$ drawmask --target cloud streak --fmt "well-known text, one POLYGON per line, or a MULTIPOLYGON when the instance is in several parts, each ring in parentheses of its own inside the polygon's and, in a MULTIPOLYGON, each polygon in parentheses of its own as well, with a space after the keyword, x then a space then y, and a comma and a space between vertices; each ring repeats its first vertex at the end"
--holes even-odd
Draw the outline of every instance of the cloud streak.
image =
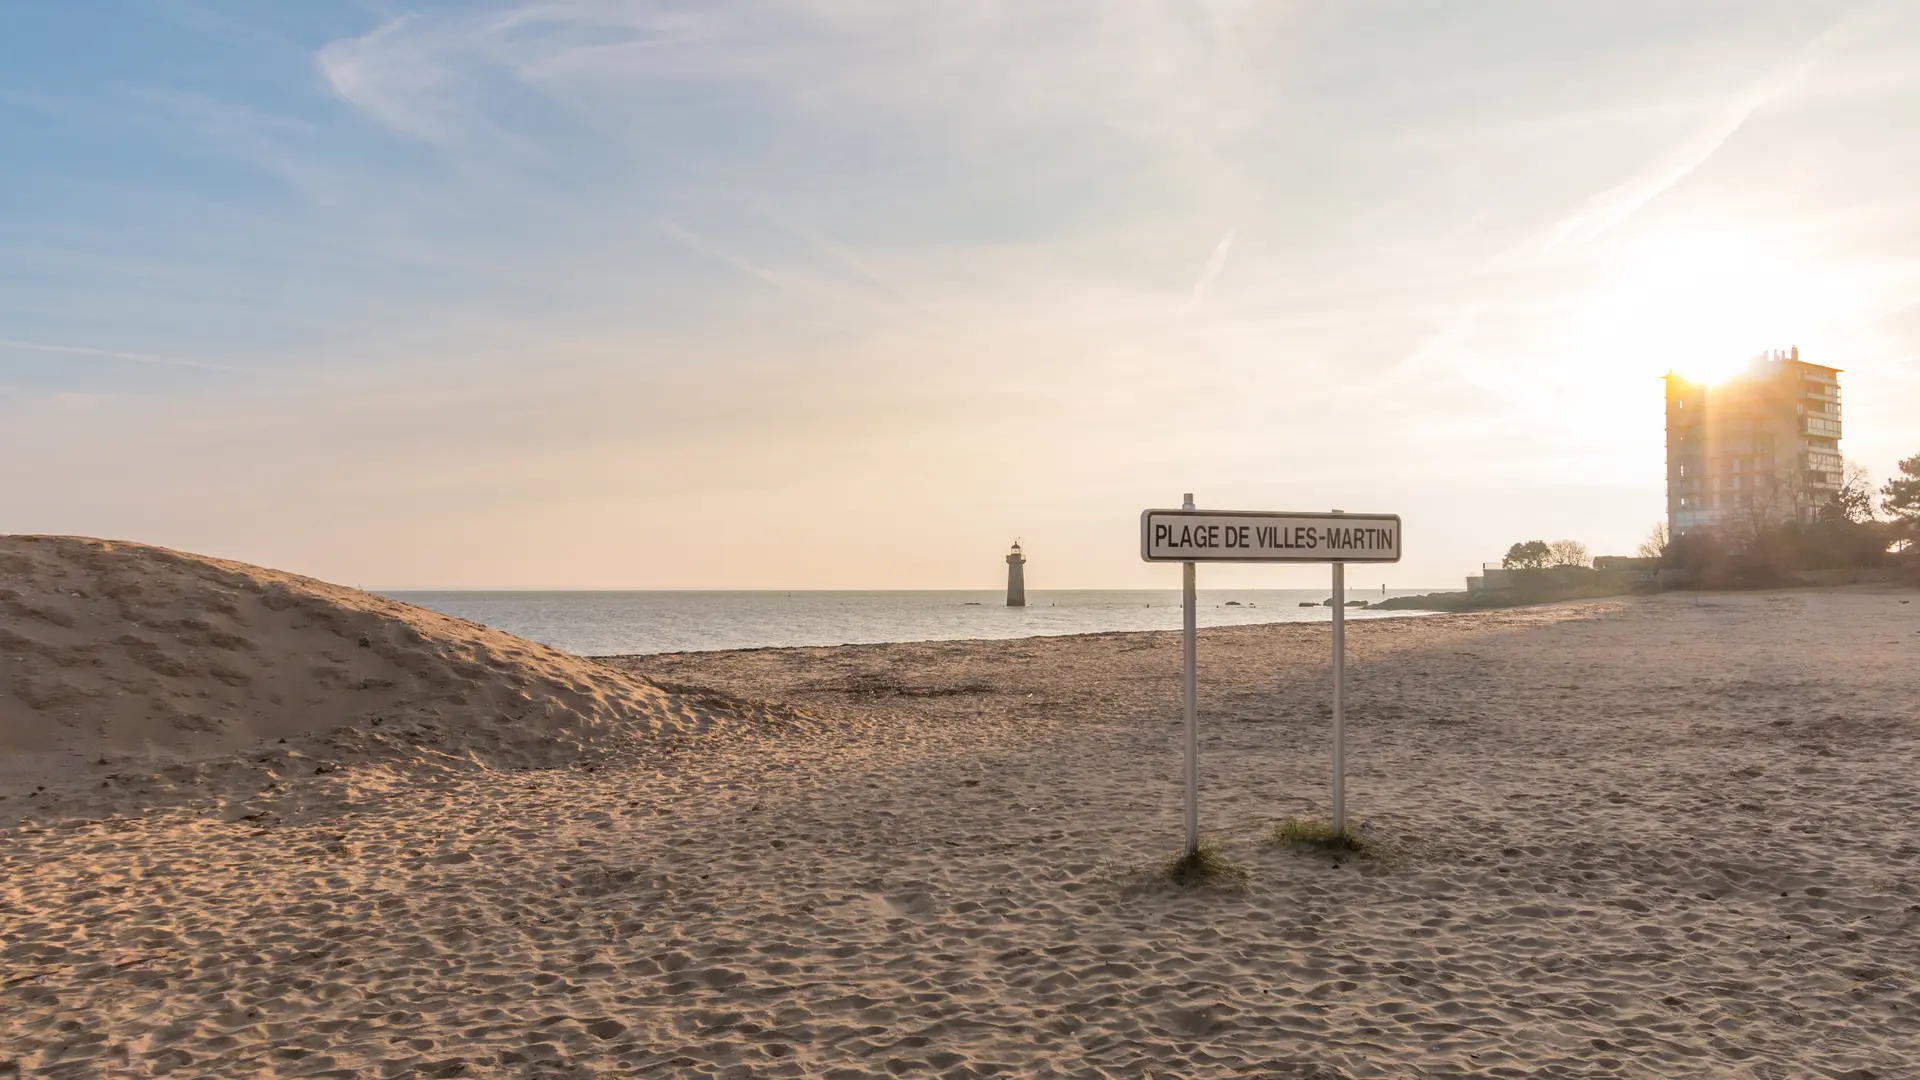
POLYGON ((1586 244, 1617 227, 1642 208, 1695 173, 1757 113, 1790 93, 1831 53, 1846 33, 1860 24, 1856 17, 1841 21, 1803 46, 1788 60, 1728 99, 1712 119, 1695 130, 1688 138, 1621 185, 1593 195, 1581 210, 1567 217, 1548 231, 1539 250, 1544 255, 1562 247, 1586 244))
POLYGON ((15 350, 55 355, 74 356, 164 367, 218 372, 228 374, 253 374, 251 369, 191 360, 160 356, 146 353, 0 338, 0 351, 15 350))
POLYGON ((1191 287, 1189 302, 1189 310, 1197 310, 1204 301, 1208 292, 1225 267, 1230 249, 1238 231, 1236 227, 1231 229, 1218 241, 1202 271, 1191 287))
MULTIPOLYGON (((1487 293, 1512 292, 1516 278, 1542 270, 1625 224, 1636 213, 1695 174, 1741 130, 1753 116, 1798 88, 1864 21, 1860 15, 1846 17, 1802 44, 1783 62, 1721 102, 1713 117, 1625 182, 1589 196, 1580 209, 1487 260, 1473 275, 1487 283, 1429 339, 1391 369, 1386 384, 1407 384, 1411 379, 1449 369, 1483 380, 1491 387, 1503 382, 1467 353, 1473 334, 1494 302, 1487 293)), ((1579 123, 1590 122, 1591 115, 1577 118, 1579 123)), ((1524 389, 1505 382, 1511 392, 1524 389)))

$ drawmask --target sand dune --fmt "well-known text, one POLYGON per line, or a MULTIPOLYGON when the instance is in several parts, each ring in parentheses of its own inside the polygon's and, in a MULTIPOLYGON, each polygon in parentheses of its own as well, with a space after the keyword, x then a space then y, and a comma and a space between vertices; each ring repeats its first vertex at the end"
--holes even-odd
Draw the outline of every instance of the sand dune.
POLYGON ((1607 602, 1352 625, 1351 801, 1387 858, 1334 860, 1266 842, 1275 819, 1325 812, 1326 628, 1293 624, 1202 633, 1203 827, 1248 874, 1240 887, 1179 890, 1150 873, 1181 835, 1177 637, 1132 634, 625 658, 596 683, 671 705, 724 717, 740 699, 777 697, 812 722, 710 725, 716 737, 665 737, 631 752, 544 770, 422 770, 374 761, 332 775, 284 775, 248 815, 193 801, 106 820, 51 814, 0 835, 0 1075, 50 1076, 1277 1077, 1583 1077, 1897 1080, 1920 1059, 1920 606, 1911 593, 1856 591, 1607 602))
POLYGON ((521 768, 569 763, 583 754, 702 733, 717 725, 791 721, 792 714, 741 700, 679 697, 639 677, 434 612, 299 576, 137 544, 62 537, 4 537, 0 543, 0 792, 24 785, 108 787, 138 804, 137 792, 250 785, 259 766, 284 776, 377 761, 409 766, 521 768))

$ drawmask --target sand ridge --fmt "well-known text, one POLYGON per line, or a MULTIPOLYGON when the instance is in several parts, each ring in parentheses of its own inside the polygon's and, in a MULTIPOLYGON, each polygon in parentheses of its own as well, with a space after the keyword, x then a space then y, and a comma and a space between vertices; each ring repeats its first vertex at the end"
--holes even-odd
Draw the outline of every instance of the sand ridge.
POLYGON ((806 719, 780 706, 711 694, 678 695, 646 679, 465 621, 348 588, 258 567, 137 544, 70 537, 0 536, 0 799, 0 821, 32 799, 31 816, 45 818, 69 787, 85 794, 83 804, 118 799, 92 815, 130 813, 159 799, 257 790, 261 782, 382 762, 397 779, 426 770, 551 767, 581 761, 586 754, 650 747, 728 727, 795 724, 806 719))

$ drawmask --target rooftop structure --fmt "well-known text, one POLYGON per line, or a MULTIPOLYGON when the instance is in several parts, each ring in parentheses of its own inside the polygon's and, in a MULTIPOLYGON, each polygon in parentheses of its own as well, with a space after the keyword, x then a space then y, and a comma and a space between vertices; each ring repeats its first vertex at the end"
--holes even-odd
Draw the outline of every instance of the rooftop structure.
POLYGON ((1801 361, 1797 347, 1787 352, 1761 353, 1744 372, 1722 383, 1710 385, 1668 373, 1666 387, 1668 526, 1674 538, 1704 527, 1738 535, 1783 521, 1810 521, 1839 491, 1842 481, 1840 397, 1836 369, 1801 361))

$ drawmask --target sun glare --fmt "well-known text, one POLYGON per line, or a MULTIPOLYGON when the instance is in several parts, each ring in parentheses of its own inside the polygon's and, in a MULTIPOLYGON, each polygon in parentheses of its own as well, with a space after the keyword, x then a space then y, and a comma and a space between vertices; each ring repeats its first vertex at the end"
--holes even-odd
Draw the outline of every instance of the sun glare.
POLYGON ((1724 383, 1740 374, 1750 366, 1757 355, 1757 351, 1753 354, 1704 356, 1688 358, 1685 362, 1669 365, 1669 369, 1691 382, 1712 385, 1724 383))
POLYGON ((1806 348, 1841 320, 1849 307, 1847 288, 1832 275, 1820 273, 1747 234, 1729 232, 1670 232, 1653 234, 1626 247, 1613 285, 1596 297, 1595 327, 1613 357, 1638 357, 1637 369, 1676 373, 1701 382, 1720 382, 1743 371, 1760 352, 1799 345, 1806 348))

